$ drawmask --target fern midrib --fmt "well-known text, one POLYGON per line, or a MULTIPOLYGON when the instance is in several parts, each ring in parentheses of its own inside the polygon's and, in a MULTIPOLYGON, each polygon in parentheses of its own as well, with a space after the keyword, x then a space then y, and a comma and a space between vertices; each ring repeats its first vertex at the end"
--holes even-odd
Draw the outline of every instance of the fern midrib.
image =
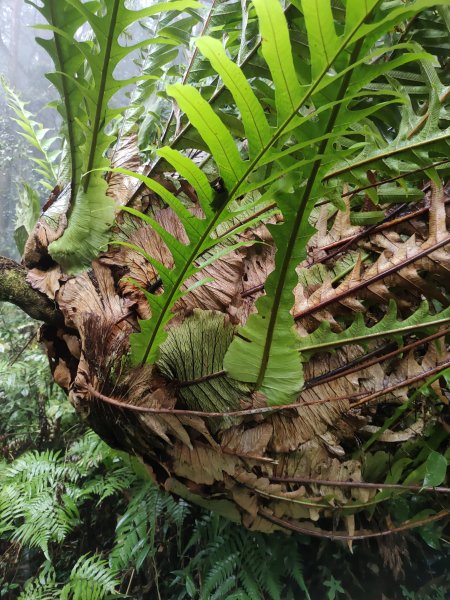
MULTIPOLYGON (((212 18, 213 13, 218 0, 213 0, 208 13, 202 27, 202 29, 199 34, 199 37, 203 36, 208 27, 210 22, 212 18)), ((184 74, 181 82, 182 84, 186 83, 192 69, 195 59, 198 54, 198 47, 196 46, 190 58, 188 66, 184 74)), ((172 109, 166 124, 162 135, 160 141, 160 145, 161 147, 166 138, 172 121, 175 113, 174 109, 172 109)))
POLYGON ((224 209, 223 207, 221 210, 217 212, 211 222, 207 227, 204 233, 200 237, 198 241, 195 245, 184 266, 167 296, 167 298, 160 312, 142 360, 142 364, 145 364, 154 342, 158 334, 160 328, 164 320, 165 314, 167 313, 171 306, 173 298, 183 283, 187 272, 197 257, 203 244, 213 230, 224 209))
MULTIPOLYGON (((69 91, 67 87, 67 79, 61 74, 61 82, 63 90, 63 101, 66 109, 67 121, 68 141, 70 149, 71 177, 71 200, 69 204, 67 217, 69 217, 74 203, 76 184, 76 153, 73 129, 74 119, 69 98, 69 91)), ((54 35, 55 47, 60 67, 61 73, 65 73, 63 66, 64 64, 61 47, 58 35, 55 30, 54 35)), ((50 0, 49 5, 52 23, 56 24, 57 22, 53 4, 53 0, 50 0)))
POLYGON ((91 143, 85 177, 83 184, 83 190, 86 194, 89 184, 92 170, 94 166, 94 160, 97 149, 97 142, 100 126, 100 120, 103 113, 104 95, 107 80, 109 72, 109 65, 114 36, 115 29, 117 22, 117 16, 121 0, 114 0, 114 4, 112 9, 111 18, 105 50, 103 65, 98 94, 92 134, 91 143))
POLYGON ((450 138, 450 132, 440 135, 422 140, 415 143, 388 150, 375 156, 373 155, 364 159, 359 162, 355 163, 332 172, 324 176, 323 181, 325 182, 333 178, 341 176, 351 170, 363 167, 377 161, 386 159, 401 153, 409 151, 413 151, 427 145, 446 140, 450 138))
MULTIPOLYGON (((280 308, 280 303, 293 251, 296 243, 298 232, 302 224, 307 205, 323 160, 323 156, 327 148, 329 141, 327 137, 322 141, 318 150, 320 157, 313 164, 300 205, 294 222, 286 251, 284 255, 279 277, 277 281, 275 295, 273 300, 261 362, 255 386, 258 389, 262 385, 268 365, 273 338, 280 308)), ((349 70, 345 75, 341 83, 336 99, 338 103, 333 108, 325 130, 325 135, 329 134, 332 130, 335 124, 342 105, 340 101, 344 96, 351 79, 353 71, 349 70)), ((350 58, 350 65, 355 62, 359 54, 363 44, 363 37, 355 45, 350 58)), ((337 58, 337 54, 327 66, 320 78, 322 78, 337 58)), ((364 21, 369 15, 370 13, 365 16, 364 21)), ((344 49, 341 47, 340 52, 344 49)))
POLYGON ((402 260, 403 261, 383 271, 382 271, 370 278, 360 282, 348 289, 342 292, 322 301, 315 305, 304 310, 294 314, 294 320, 297 320, 313 313, 335 302, 338 302, 349 295, 366 287, 398 271, 446 245, 450 244, 450 236, 433 245, 428 247, 414 255, 402 260))
MULTIPOLYGON (((323 36, 322 24, 321 19, 322 14, 321 10, 318 10, 317 14, 318 24, 318 28, 319 30, 322 43, 322 47, 326 55, 326 59, 329 60, 328 58, 327 45, 323 36)), ((366 12, 367 10, 367 3, 365 6, 366 12)))
MULTIPOLYGON (((234 198, 241 186, 252 172, 262 158, 277 141, 302 107, 306 101, 307 102, 321 82, 336 59, 345 49, 353 37, 369 15, 374 11, 379 2, 366 14, 362 20, 355 25, 353 29, 349 32, 331 60, 324 68, 321 74, 305 94, 291 114, 284 122, 273 136, 249 164, 230 192, 227 200, 217 212, 213 219, 199 239, 171 289, 163 306, 160 312, 141 363, 145 364, 149 355, 164 319, 166 313, 170 308, 172 300, 185 278, 187 272, 191 265, 196 259, 203 244, 214 229, 218 221, 225 209, 234 198)), ((344 78, 351 77, 353 71, 349 71, 344 78)), ((340 90, 345 86, 343 80, 340 90)))
POLYGON ((340 345, 357 343, 357 342, 369 339, 375 339, 381 337, 387 337, 391 335, 401 334, 402 335, 406 333, 430 327, 439 326, 444 324, 450 322, 450 317, 444 318, 408 326, 392 329, 371 334, 370 332, 363 335, 358 335, 347 340, 339 340, 327 342, 319 344, 315 344, 308 346, 302 346, 300 352, 305 352, 325 349, 340 345))
MULTIPOLYGON (((290 102, 291 108, 295 107, 294 100, 291 95, 291 91, 287 81, 286 80, 286 74, 282 66, 283 62, 278 52, 278 45, 275 45, 275 51, 277 58, 278 63, 280 66, 281 75, 284 81, 284 87, 288 94, 290 102)), ((268 15, 268 24, 271 28, 273 40, 277 37, 274 28, 274 22, 270 19, 270 15, 268 15)))

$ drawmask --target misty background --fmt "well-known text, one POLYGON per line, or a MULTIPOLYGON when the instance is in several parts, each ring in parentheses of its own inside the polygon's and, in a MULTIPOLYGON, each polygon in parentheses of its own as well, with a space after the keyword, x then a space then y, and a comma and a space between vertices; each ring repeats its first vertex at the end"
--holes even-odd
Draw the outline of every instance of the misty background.
MULTIPOLYGON (((21 100, 28 103, 26 109, 32 113, 34 119, 49 129, 52 135, 58 135, 60 119, 56 110, 47 106, 49 102, 56 100, 58 96, 56 91, 46 77, 45 73, 54 70, 53 63, 42 47, 36 42, 35 37, 48 37, 49 33, 34 27, 43 22, 42 16, 34 7, 23 0, 0 0, 0 73, 20 96, 21 100)), ((20 187, 25 181, 38 192, 42 207, 49 196, 49 191, 39 184, 40 176, 33 171, 34 163, 30 160, 35 151, 31 146, 19 133, 20 128, 12 119, 14 114, 7 104, 4 90, 0 85, 0 255, 18 259, 19 255, 13 238, 16 209, 20 187)), ((120 66, 115 76, 119 78, 129 77, 140 72, 135 63, 139 56, 133 52, 120 66)), ((127 30, 122 43, 133 43, 142 39, 146 32, 136 24, 132 30, 127 30)), ((137 10, 154 4, 156 0, 125 0, 128 8, 137 10)), ((113 99, 114 104, 122 106, 127 103, 124 92, 120 98, 113 99)), ((87 27, 77 33, 81 37, 91 35, 87 27)))
MULTIPOLYGON (((35 42, 35 35, 41 35, 33 26, 43 21, 38 11, 23 0, 0 0, 0 73, 19 94, 23 101, 29 102, 26 108, 35 115, 37 121, 41 122, 47 127, 56 132, 58 127, 57 112, 45 106, 57 97, 53 87, 45 77, 45 73, 52 69, 52 63, 45 51, 35 42)), ((38 184, 39 177, 32 171, 33 164, 30 159, 33 153, 31 146, 18 132, 19 126, 12 120, 13 112, 7 105, 4 91, 0 86, 0 254, 18 259, 18 255, 13 236, 18 189, 23 181, 27 182, 38 191, 42 205, 49 193, 38 184)))

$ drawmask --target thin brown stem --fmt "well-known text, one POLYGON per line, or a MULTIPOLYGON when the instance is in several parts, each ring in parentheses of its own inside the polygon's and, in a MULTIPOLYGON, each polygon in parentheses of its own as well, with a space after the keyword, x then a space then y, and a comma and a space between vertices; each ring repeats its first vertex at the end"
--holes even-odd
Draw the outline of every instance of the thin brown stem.
MULTIPOLYGON (((392 220, 392 212, 389 219, 367 229, 363 232, 334 242, 325 246, 320 247, 316 250, 326 252, 338 248, 338 252, 330 254, 314 261, 307 266, 309 267, 325 262, 339 253, 347 249, 357 241, 368 235, 377 233, 395 226, 403 222, 408 221, 429 212, 429 206, 425 206, 410 212, 392 220)), ((242 292, 240 297, 246 297, 258 292, 264 290, 264 284, 260 284, 242 292)), ((444 203, 447 204, 450 202, 450 198, 445 198, 444 203)))
POLYGON ((366 403, 395 390, 403 388, 426 378, 450 366, 450 361, 438 365, 438 366, 432 369, 425 371, 418 375, 400 382, 387 388, 380 389, 373 393, 366 395, 362 392, 343 396, 311 401, 306 401, 283 405, 256 408, 225 412, 190 410, 170 408, 137 406, 106 396, 99 392, 91 385, 86 383, 82 388, 88 391, 90 395, 104 402, 118 407, 118 408, 140 413, 165 414, 192 416, 198 416, 212 418, 235 417, 244 417, 253 415, 277 412, 340 401, 349 401, 356 398, 360 398, 358 401, 350 405, 349 410, 366 403))
MULTIPOLYGON (((378 224, 376 226, 370 233, 377 233, 379 232, 397 225, 401 223, 422 215, 429 211, 430 206, 428 205, 412 211, 410 211, 403 215, 395 219, 378 224)), ((347 237, 322 247, 318 248, 318 250, 327 251, 336 247, 340 247, 350 241, 355 242, 359 234, 347 237)), ((329 256, 324 259, 321 259, 311 264, 311 266, 320 262, 324 262, 324 260, 328 260, 329 256)), ((444 204, 450 203, 450 198, 444 198, 444 204)))
POLYGON ((235 417, 243 417, 260 414, 271 413, 314 405, 322 404, 331 402, 344 401, 364 396, 364 392, 361 392, 349 395, 308 402, 300 402, 291 404, 276 406, 271 406, 233 411, 225 412, 220 412, 164 408, 158 408, 139 406, 133 405, 114 398, 109 397, 97 391, 94 387, 89 384, 84 384, 83 389, 87 390, 92 396, 106 403, 116 406, 121 409, 129 410, 140 413, 161 414, 167 414, 191 416, 198 416, 212 418, 235 417))
POLYGON ((351 481, 346 481, 326 480, 298 477, 269 477, 270 481, 280 483, 294 483, 310 485, 320 485, 332 487, 358 488, 377 489, 388 489, 414 491, 428 491, 440 493, 450 493, 450 487, 437 486, 435 487, 416 485, 397 484, 383 483, 375 483, 351 481))
POLYGON ((390 359, 398 355, 409 351, 422 345, 444 336, 450 333, 450 328, 443 330, 400 347, 388 353, 381 356, 378 356, 368 361, 363 362, 364 357, 357 359, 358 363, 354 365, 354 361, 334 372, 315 378, 315 380, 310 383, 307 381, 304 388, 308 389, 320 385, 351 374, 370 367, 371 366, 390 359))
POLYGON ((125 594, 125 596, 128 596, 131 586, 135 574, 135 570, 133 567, 131 574, 127 588, 125 594))
POLYGON ((8 363, 8 366, 11 366, 15 364, 25 351, 30 345, 36 337, 38 333, 36 329, 29 337, 27 341, 16 354, 12 357, 8 363))
POLYGON ((341 196, 342 198, 350 196, 351 197, 360 192, 369 189, 378 187, 387 183, 390 183, 406 177, 407 176, 420 173, 432 168, 446 164, 450 162, 450 158, 436 162, 432 163, 424 167, 418 168, 408 172, 379 181, 355 189, 344 193, 341 196))
POLYGON ((175 381, 177 387, 181 388, 188 387, 202 383, 208 381, 212 379, 218 378, 226 375, 226 370, 223 370, 215 372, 196 378, 191 380, 181 381, 175 381))
POLYGON ((389 214, 383 219, 381 223, 375 224, 370 226, 354 236, 353 238, 343 245, 333 251, 329 254, 322 258, 315 261, 314 260, 314 264, 317 264, 325 262, 348 249, 352 245, 356 242, 368 236, 376 230, 379 225, 384 224, 390 222, 392 218, 398 214, 405 208, 406 204, 402 204, 397 207, 389 214))
POLYGON ((370 538, 382 537, 387 536, 407 530, 423 526, 429 523, 446 518, 450 515, 450 510, 444 510, 434 515, 418 520, 412 521, 408 521, 399 526, 378 532, 361 532, 351 535, 341 532, 326 531, 314 529, 309 529, 301 526, 288 520, 277 517, 266 509, 260 508, 257 513, 269 521, 282 527, 299 533, 315 537, 339 540, 362 540, 370 538))
POLYGON ((350 410, 351 410, 369 402, 383 395, 404 387, 408 387, 413 384, 425 379, 450 367, 450 360, 440 364, 434 368, 428 370, 401 382, 385 388, 369 395, 350 405, 350 410))
POLYGON ((320 302, 317 304, 295 314, 293 319, 297 320, 306 316, 314 313, 330 305, 343 299, 359 290, 387 277, 414 262, 449 244, 450 242, 450 238, 445 238, 445 239, 404 260, 400 263, 389 268, 368 279, 350 287, 348 289, 320 302))

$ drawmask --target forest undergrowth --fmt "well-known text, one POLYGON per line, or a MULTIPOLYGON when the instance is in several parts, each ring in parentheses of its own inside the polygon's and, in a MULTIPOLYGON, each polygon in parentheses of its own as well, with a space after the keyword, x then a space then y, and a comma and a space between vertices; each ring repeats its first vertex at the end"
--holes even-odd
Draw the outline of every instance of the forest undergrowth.
MULTIPOLYGON (((416 600, 446 600, 450 589, 450 578, 447 567, 450 556, 449 543, 437 523, 388 538, 354 543, 351 548, 339 542, 278 533, 268 535, 245 530, 221 517, 172 497, 157 489, 140 470, 138 462, 108 447, 93 431, 82 425, 60 389, 51 381, 46 359, 37 342, 38 326, 12 306, 2 305, 0 312, 0 451, 0 598, 28 600, 67 598, 157 598, 161 600, 297 599, 382 598, 416 600)), ((390 500, 390 511, 394 518, 407 519, 410 514, 427 514, 443 502, 439 496, 412 494, 390 500)))

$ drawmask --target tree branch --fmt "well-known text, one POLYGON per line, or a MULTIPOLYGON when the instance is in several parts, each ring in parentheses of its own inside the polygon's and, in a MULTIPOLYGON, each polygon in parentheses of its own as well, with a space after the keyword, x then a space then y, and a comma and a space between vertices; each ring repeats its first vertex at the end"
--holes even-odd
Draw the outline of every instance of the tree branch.
POLYGON ((26 269, 14 261, 5 257, 0 256, 0 302, 8 302, 13 303, 34 319, 39 320, 54 326, 59 327, 64 325, 64 319, 62 313, 57 309, 55 304, 43 294, 33 288, 27 283, 26 278, 27 273, 26 269))

